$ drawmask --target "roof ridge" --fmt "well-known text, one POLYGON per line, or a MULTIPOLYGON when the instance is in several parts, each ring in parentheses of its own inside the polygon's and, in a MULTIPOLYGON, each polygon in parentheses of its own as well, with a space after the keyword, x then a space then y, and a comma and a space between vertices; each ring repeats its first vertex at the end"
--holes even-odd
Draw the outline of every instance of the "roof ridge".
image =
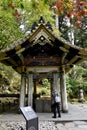
POLYGON ((39 18, 38 22, 34 22, 31 28, 31 32, 36 29, 36 28, 42 24, 44 24, 49 30, 53 31, 52 26, 49 21, 47 22, 46 23, 43 17, 44 16, 40 16, 40 20, 39 18))

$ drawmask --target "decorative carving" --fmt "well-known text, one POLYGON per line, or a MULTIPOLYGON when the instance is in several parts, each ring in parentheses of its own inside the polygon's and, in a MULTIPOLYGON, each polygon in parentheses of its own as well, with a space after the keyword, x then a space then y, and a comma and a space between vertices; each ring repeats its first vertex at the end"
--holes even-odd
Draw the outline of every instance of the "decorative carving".
MULTIPOLYGON (((38 33, 38 34, 34 36, 36 37, 32 37, 34 38, 30 41, 33 42, 32 46, 33 46, 38 43, 39 44, 42 46, 46 44, 47 43, 51 45, 52 47, 53 45, 51 42, 51 38, 43 29, 39 32, 38 33)), ((52 40, 54 40, 53 38, 52 40)))
POLYGON ((41 54, 43 53, 39 53, 37 56, 29 57, 25 58, 24 61, 24 65, 27 66, 48 66, 53 65, 51 66, 60 65, 60 57, 54 56, 49 56, 45 53, 41 54))

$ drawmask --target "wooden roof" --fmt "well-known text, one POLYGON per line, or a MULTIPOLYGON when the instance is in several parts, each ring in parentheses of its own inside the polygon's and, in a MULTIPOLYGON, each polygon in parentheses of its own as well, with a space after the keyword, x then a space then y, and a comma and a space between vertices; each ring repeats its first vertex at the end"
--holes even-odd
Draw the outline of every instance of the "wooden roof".
POLYGON ((55 66, 59 68, 59 67, 64 66, 67 73, 73 66, 74 65, 80 63, 85 60, 87 60, 87 50, 76 46, 74 45, 72 45, 64 39, 58 35, 54 34, 53 30, 49 22, 46 23, 42 17, 41 17, 39 21, 36 23, 34 23, 29 34, 28 34, 17 42, 15 43, 14 43, 4 50, 3 49, 0 53, 0 62, 4 63, 5 65, 12 66, 18 73, 22 73, 23 69, 27 67, 38 67, 36 66, 43 67, 51 67, 55 66))

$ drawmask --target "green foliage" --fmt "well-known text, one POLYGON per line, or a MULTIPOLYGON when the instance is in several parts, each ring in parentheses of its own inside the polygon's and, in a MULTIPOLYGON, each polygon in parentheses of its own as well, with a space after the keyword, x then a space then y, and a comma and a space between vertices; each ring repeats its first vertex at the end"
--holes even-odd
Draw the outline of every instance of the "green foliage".
POLYGON ((42 78, 42 88, 41 93, 44 94, 48 94, 50 89, 50 83, 48 79, 44 78, 43 80, 42 78))
POLYGON ((49 5, 48 7, 47 2, 46 0, 42 1, 43 0, 38 0, 36 3, 35 0, 30 1, 22 0, 23 1, 19 0, 4 0, 6 1, 1 0, 0 3, 0 49, 3 49, 7 47, 8 45, 13 43, 14 42, 15 42, 22 37, 23 37, 24 33, 30 29, 32 25, 35 21, 39 21, 38 20, 41 15, 46 19, 44 20, 49 21, 50 21, 53 25, 54 21, 52 17, 52 12, 53 11, 49 10, 49 5), (23 32, 20 28, 21 25, 25 26, 24 27, 23 32))
POLYGON ((21 82, 21 78, 19 74, 15 72, 14 72, 11 79, 10 80, 10 84, 8 88, 9 91, 13 93, 19 93, 20 91, 21 82))
POLYGON ((79 91, 79 87, 82 87, 86 94, 87 90, 87 69, 86 69, 81 66, 75 66, 67 75, 66 79, 67 83, 66 81, 67 87, 67 92, 69 97, 75 97, 73 98, 78 97, 79 91))
POLYGON ((86 39, 87 35, 87 16, 82 18, 81 28, 77 29, 76 27, 75 30, 75 44, 78 46, 85 48, 86 47, 87 49, 87 37, 86 39))
POLYGON ((42 95, 47 94, 47 90, 48 92, 47 88, 42 88, 41 93, 42 95))
POLYGON ((73 79, 69 77, 67 77, 67 82, 66 83, 67 87, 67 91, 68 95, 70 98, 74 97, 78 97, 78 86, 79 82, 74 79, 73 79))
MULTIPOLYGON (((0 49, 2 49, 6 47, 8 45, 16 41, 22 37, 24 35, 23 32, 25 33, 30 30, 30 29, 32 25, 35 21, 38 21, 38 18, 42 15, 45 19, 46 21, 50 21, 50 22, 55 30, 54 23, 53 15, 53 11, 50 7, 54 6, 57 3, 59 3, 55 0, 49 0, 51 1, 45 0, 36 0, 38 1, 32 0, 31 1, 25 0, 4 0, 6 1, 0 0, 0 22, 1 26, 0 31, 0 49), (24 29, 22 30, 20 30, 20 26, 23 25, 24 27, 24 29)), ((71 27, 67 26, 66 23, 65 18, 65 14, 68 14, 69 9, 72 10, 72 5, 73 4, 69 5, 69 1, 62 1, 62 4, 59 8, 61 12, 61 7, 62 5, 63 7, 63 11, 59 16, 59 22, 60 30, 63 35, 62 36, 67 40, 69 40, 69 38, 68 34, 71 29, 71 27)), ((80 29, 74 27, 75 37, 75 44, 82 47, 87 47, 87 42, 86 38, 87 34, 86 28, 87 24, 87 17, 82 17, 81 20, 81 28, 78 28, 80 29)), ((77 22, 76 18, 77 17, 73 18, 74 24, 73 24, 74 26, 77 22)), ((85 1, 87 0, 83 0, 85 1)))
POLYGON ((87 96, 87 82, 85 80, 83 88, 84 92, 84 94, 86 94, 87 96))
POLYGON ((0 92, 3 93, 18 93, 20 90, 20 83, 21 85, 20 75, 14 71, 11 67, 8 67, 4 65, 0 64, 0 92))
POLYGON ((45 79, 42 80, 42 84, 44 88, 45 87, 49 88, 50 87, 50 83, 49 83, 48 79, 43 78, 45 79))
POLYGON ((5 5, 7 4, 6 1, 4 2, 0 5, 0 50, 6 48, 9 44, 13 44, 12 43, 17 41, 19 38, 23 36, 23 35, 20 29, 18 24, 15 20, 14 16, 11 14, 13 13, 11 9, 7 7, 9 6, 5 5))
POLYGON ((38 18, 41 16, 43 16, 46 21, 49 21, 53 24, 54 21, 52 17, 52 12, 53 11, 49 10, 49 6, 47 4, 46 5, 44 1, 40 0, 39 0, 36 2, 33 0, 30 2, 29 3, 26 8, 26 13, 24 13, 24 17, 27 18, 28 18, 29 22, 28 25, 29 23, 29 27, 31 27, 32 23, 36 22, 37 20, 38 22, 38 18), (28 15, 27 17, 25 16, 28 15))

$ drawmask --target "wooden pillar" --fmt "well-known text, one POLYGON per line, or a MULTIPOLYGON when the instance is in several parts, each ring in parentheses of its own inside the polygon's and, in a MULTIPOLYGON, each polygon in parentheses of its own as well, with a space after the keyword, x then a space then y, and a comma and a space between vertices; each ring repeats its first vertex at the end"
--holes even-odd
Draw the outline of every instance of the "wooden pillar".
POLYGON ((34 79, 33 81, 34 85, 33 83, 34 87, 34 94, 38 93, 37 92, 36 85, 36 79, 34 79))
POLYGON ((37 93, 36 83, 36 79, 35 77, 33 81, 34 85, 33 83, 34 87, 33 98, 33 108, 35 112, 36 110, 36 99, 37 95, 36 97, 37 93))
POLYGON ((65 69, 63 68, 62 68, 60 80, 60 84, 61 92, 61 103, 62 111, 64 112, 68 112, 68 107, 67 98, 66 85, 65 73, 65 69))
POLYGON ((33 75, 34 74, 30 73, 28 75, 28 106, 31 106, 32 108, 33 95, 33 75))
POLYGON ((26 85, 26 81, 25 74, 22 74, 21 77, 21 85, 20 98, 20 107, 24 107, 25 103, 25 93, 26 85))

